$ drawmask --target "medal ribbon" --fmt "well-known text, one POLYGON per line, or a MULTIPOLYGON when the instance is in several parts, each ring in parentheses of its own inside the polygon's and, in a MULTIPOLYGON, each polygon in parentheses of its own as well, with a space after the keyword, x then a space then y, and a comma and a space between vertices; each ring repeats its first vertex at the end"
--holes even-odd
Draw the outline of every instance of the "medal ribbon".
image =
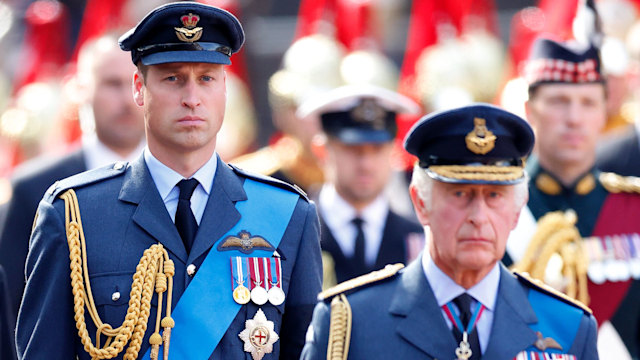
POLYGON ((282 287, 280 282, 281 276, 281 269, 280 258, 271 258, 269 259, 270 265, 269 278, 270 286, 271 287, 282 287))
POLYGON ((265 284, 265 289, 268 290, 271 288, 270 279, 271 278, 268 264, 269 258, 262 258, 262 265, 266 276, 264 280, 265 284))
MULTIPOLYGON (((208 253, 198 271, 180 298, 172 313, 175 325, 171 333, 170 353, 174 359, 208 359, 213 352, 242 306, 236 303, 227 291, 220 291, 228 285, 228 253, 216 251, 215 244, 208 253)), ((244 230, 254 234, 259 234, 270 242, 274 248, 278 248, 300 196, 296 193, 247 178, 243 185, 248 200, 236 202, 236 208, 241 215, 240 220, 226 233, 219 238, 216 243, 230 235, 234 235, 244 230)), ((259 257, 271 257, 274 251, 254 250, 252 254, 259 257)), ((142 359, 150 359, 150 346, 142 359)))
POLYGON ((446 314, 449 319, 452 323, 461 333, 465 332, 469 335, 475 327, 483 312, 486 307, 479 302, 478 301, 478 305, 472 315, 470 319, 466 329, 463 329, 463 325, 461 320, 454 310, 454 306, 452 301, 442 306, 442 307, 446 314))
POLYGON ((230 257, 232 275, 233 277, 232 288, 232 292, 237 287, 236 284, 239 286, 244 284, 247 279, 246 273, 247 275, 246 267, 243 261, 244 258, 236 256, 236 257, 230 257))
POLYGON ((248 258, 248 259, 252 264, 252 266, 250 266, 252 273, 251 271, 252 283, 252 289, 256 287, 262 287, 263 277, 261 274, 260 263, 259 258, 248 258))

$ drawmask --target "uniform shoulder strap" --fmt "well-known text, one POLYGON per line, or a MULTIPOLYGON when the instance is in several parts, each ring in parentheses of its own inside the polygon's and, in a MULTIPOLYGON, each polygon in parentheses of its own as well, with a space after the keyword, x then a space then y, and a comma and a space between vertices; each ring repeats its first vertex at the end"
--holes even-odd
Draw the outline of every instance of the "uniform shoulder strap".
POLYGON ((530 277, 528 273, 522 273, 515 271, 514 274, 519 280, 529 287, 558 299, 563 301, 563 302, 578 308, 582 309, 585 313, 592 314, 592 310, 583 303, 577 300, 570 297, 539 280, 534 278, 530 277))
POLYGON ((318 296, 318 301, 325 301, 337 295, 345 293, 355 289, 375 283, 395 276, 405 265, 398 263, 393 265, 389 264, 385 268, 348 280, 321 292, 318 296))
POLYGON ((636 193, 640 194, 640 177, 630 176, 623 176, 610 172, 602 172, 599 176, 599 180, 603 186, 606 190, 612 193, 618 193, 622 192, 627 193, 636 193))

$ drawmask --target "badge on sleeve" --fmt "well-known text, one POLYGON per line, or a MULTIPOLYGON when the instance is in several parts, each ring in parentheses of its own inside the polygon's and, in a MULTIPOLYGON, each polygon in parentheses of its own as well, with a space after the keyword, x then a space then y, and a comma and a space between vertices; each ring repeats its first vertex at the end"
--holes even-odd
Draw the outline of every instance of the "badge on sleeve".
POLYGON ((272 352, 274 343, 279 340, 279 336, 274 330, 274 323, 266 319, 264 312, 260 308, 252 319, 245 321, 245 329, 238 335, 244 343, 244 351, 251 353, 253 360, 261 360, 264 356, 264 355, 272 352))

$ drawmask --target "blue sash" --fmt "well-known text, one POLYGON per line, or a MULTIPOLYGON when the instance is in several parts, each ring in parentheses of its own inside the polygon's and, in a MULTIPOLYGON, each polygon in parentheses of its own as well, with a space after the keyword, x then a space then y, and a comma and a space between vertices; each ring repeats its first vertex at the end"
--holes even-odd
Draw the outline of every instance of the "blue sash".
MULTIPOLYGON (((177 359, 208 359, 242 306, 234 301, 231 293, 229 256, 272 257, 273 251, 255 250, 249 256, 238 252, 218 252, 214 245, 209 252, 196 275, 180 298, 172 313, 176 326, 172 329, 169 352, 171 357, 177 359)), ((216 243, 230 235, 236 235, 242 230, 261 236, 277 249, 299 198, 298 194, 250 179, 246 179, 243 186, 248 200, 236 202, 236 209, 241 213, 241 219, 235 226, 219 239, 216 243)), ((150 359, 150 347, 142 359, 150 359)))
MULTIPOLYGON (((551 337, 562 347, 563 351, 548 348, 544 351, 547 353, 567 353, 570 349, 580 326, 581 320, 584 314, 583 310, 563 302, 547 294, 531 289, 530 288, 528 296, 529 301, 537 317, 538 322, 528 326, 533 330, 541 332, 544 338, 551 337)), ((536 351, 540 351, 532 346, 527 350, 536 351)))

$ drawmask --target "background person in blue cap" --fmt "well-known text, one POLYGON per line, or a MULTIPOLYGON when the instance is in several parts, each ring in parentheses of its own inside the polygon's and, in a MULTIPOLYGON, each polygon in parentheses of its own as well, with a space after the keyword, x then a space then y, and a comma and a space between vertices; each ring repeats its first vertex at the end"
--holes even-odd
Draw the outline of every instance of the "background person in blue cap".
POLYGON ((158 353, 181 359, 258 359, 298 358, 303 345, 303 339, 321 283, 321 266, 317 215, 314 204, 289 184, 243 172, 222 162, 216 154, 216 138, 225 110, 225 66, 244 43, 243 29, 235 17, 224 10, 192 2, 169 3, 150 12, 136 27, 120 38, 121 49, 129 51, 138 69, 133 76, 133 93, 136 103, 144 109, 147 146, 142 156, 129 164, 120 163, 71 177, 52 185, 39 207, 26 266, 27 284, 17 326, 17 342, 20 359, 158 358, 158 353))
MULTIPOLYGON (((318 196, 318 205, 321 223, 321 246, 323 253, 324 277, 323 288, 382 268, 389 263, 407 263, 418 255, 424 243, 422 228, 415 219, 404 218, 390 209, 390 200, 385 191, 393 173, 392 154, 397 127, 396 118, 397 113, 418 113, 419 107, 412 100, 392 91, 372 85, 349 85, 337 88, 307 101, 300 106, 298 113, 302 121, 315 120, 322 125, 322 134, 315 142, 315 149, 325 171, 325 182, 318 196)), ((397 198, 403 194, 393 194, 397 198)))
POLYGON ((523 210, 521 220, 508 243, 508 254, 517 268, 544 279, 569 295, 583 300, 592 309, 599 325, 598 344, 601 354, 616 358, 638 358, 640 353, 640 270, 634 270, 633 263, 638 261, 638 253, 629 249, 634 249, 633 240, 640 231, 637 215, 640 210, 640 189, 631 185, 636 181, 609 173, 602 173, 595 165, 597 143, 606 121, 607 93, 598 50, 595 46, 569 42, 558 42, 545 38, 538 38, 534 44, 525 74, 529 85, 529 98, 526 104, 527 119, 537 132, 536 155, 527 165, 530 175, 528 204, 523 210), (549 221, 558 216, 549 213, 569 210, 576 216, 564 226, 554 225, 549 221), (545 267, 546 259, 536 254, 554 252, 554 248, 559 255, 545 267), (575 256, 561 250, 564 244, 578 247, 582 252, 575 256), (561 244, 551 238, 561 231, 573 231, 575 236, 564 236, 561 244), (574 277, 567 271, 575 263, 589 265, 576 268, 574 277), (540 241, 529 241, 535 233, 537 237, 548 235, 540 241), (535 264, 540 271, 530 268, 527 264, 535 264))
POLYGON ((321 359, 347 350, 351 359, 527 359, 566 355, 566 359, 598 359, 595 347, 596 324, 588 309, 554 291, 509 271, 500 263, 509 233, 516 223, 520 210, 528 198, 523 160, 532 150, 534 139, 533 132, 524 120, 499 108, 481 103, 426 116, 416 123, 405 139, 405 149, 419 158, 414 170, 410 191, 417 215, 422 224, 430 226, 431 238, 422 256, 402 270, 395 266, 354 279, 321 293, 308 334, 302 359, 321 359))

